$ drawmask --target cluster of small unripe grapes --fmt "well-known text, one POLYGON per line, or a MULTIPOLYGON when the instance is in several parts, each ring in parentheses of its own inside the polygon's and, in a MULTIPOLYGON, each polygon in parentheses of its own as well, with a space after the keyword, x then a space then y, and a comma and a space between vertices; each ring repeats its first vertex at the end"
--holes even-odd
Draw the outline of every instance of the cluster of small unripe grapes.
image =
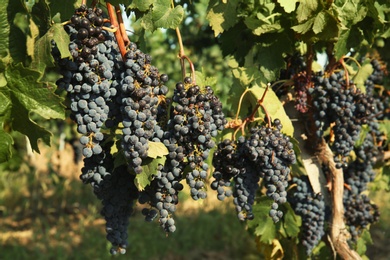
POLYGON ((227 139, 221 142, 214 153, 213 162, 215 169, 213 176, 215 180, 212 182, 211 187, 216 190, 218 199, 222 200, 226 197, 233 195, 234 199, 234 203, 240 220, 253 219, 252 206, 255 200, 256 193, 259 188, 259 180, 262 178, 267 191, 266 195, 274 201, 270 210, 270 216, 276 224, 283 216, 283 212, 278 209, 280 204, 286 203, 287 199, 288 178, 290 171, 290 166, 296 162, 296 157, 293 149, 293 145, 288 137, 281 133, 282 125, 279 119, 274 119, 272 126, 264 126, 252 128, 247 138, 241 135, 236 142, 227 139), (234 184, 233 190, 224 188, 231 186, 232 181, 234 184))
POLYGON ((57 82, 59 87, 67 92, 71 117, 77 124, 77 131, 81 134, 80 142, 83 146, 84 164, 80 177, 84 183, 90 183, 96 196, 102 201, 103 207, 101 213, 106 221, 107 240, 112 244, 111 254, 126 253, 129 220, 134 202, 138 200, 141 204, 149 204, 142 211, 147 221, 153 221, 159 214, 159 223, 166 232, 174 232, 176 228, 173 217, 178 201, 178 192, 183 189, 182 180, 186 179, 194 199, 206 198, 205 183, 209 166, 205 161, 215 144, 212 138, 225 127, 226 121, 222 112, 222 105, 210 86, 199 86, 193 83, 191 78, 185 78, 183 82, 176 84, 170 112, 166 95, 168 91, 167 83, 168 77, 151 64, 151 56, 140 51, 135 43, 129 43, 123 59, 113 33, 104 29, 111 27, 103 17, 103 11, 99 8, 88 8, 82 4, 64 27, 70 38, 69 50, 72 58, 61 58, 61 54, 54 41, 52 53, 63 77, 57 82), (155 172, 151 173, 152 179, 142 192, 134 185, 135 175, 143 173, 145 160, 148 156, 150 142, 163 143, 169 152, 164 163, 158 165, 155 172), (119 150, 115 154, 111 153, 113 145, 119 150), (191 170, 187 173, 183 172, 187 166, 191 170))

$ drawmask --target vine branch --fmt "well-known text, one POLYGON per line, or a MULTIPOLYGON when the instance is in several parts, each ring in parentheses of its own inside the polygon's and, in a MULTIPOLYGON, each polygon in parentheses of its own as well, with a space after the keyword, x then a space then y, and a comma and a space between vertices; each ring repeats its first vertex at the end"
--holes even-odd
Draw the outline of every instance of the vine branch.
POLYGON ((119 5, 117 6, 115 6, 116 14, 118 21, 119 25, 119 29, 125 46, 128 46, 130 43, 130 41, 127 34, 125 26, 123 21, 122 12, 119 5))
POLYGON ((117 41, 121 54, 123 60, 125 60, 126 49, 120 28, 119 27, 118 20, 114 7, 108 2, 106 3, 108 14, 110 18, 111 25, 116 29, 114 33, 115 33, 115 37, 117 41))
POLYGON ((332 215, 330 236, 331 242, 337 253, 343 259, 349 259, 360 260, 361 258, 358 253, 350 248, 347 242, 349 234, 346 228, 344 221, 344 209, 343 202, 344 182, 344 178, 342 169, 336 168, 333 158, 333 154, 330 148, 323 138, 320 141, 317 152, 320 162, 328 166, 330 174, 332 191, 331 189, 332 210, 333 214, 332 215))
MULTIPOLYGON (((188 56, 185 55, 184 47, 181 34, 179 27, 176 27, 175 29, 178 41, 179 46, 179 50, 178 57, 180 58, 180 62, 181 66, 183 80, 186 76, 185 62, 186 60, 189 64, 191 71, 191 77, 193 84, 196 84, 195 69, 193 63, 188 56)), ((172 8, 174 8, 174 1, 172 0, 171 3, 172 8)))

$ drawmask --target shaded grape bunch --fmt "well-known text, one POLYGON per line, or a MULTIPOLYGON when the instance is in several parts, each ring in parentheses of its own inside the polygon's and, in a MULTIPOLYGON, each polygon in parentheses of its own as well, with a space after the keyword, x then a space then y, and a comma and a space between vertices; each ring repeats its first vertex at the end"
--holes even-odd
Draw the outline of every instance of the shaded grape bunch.
POLYGON ((302 224, 300 236, 300 241, 302 245, 306 248, 306 253, 308 256, 311 255, 313 248, 317 246, 319 242, 325 233, 324 231, 325 213, 325 205, 323 197, 321 194, 314 194, 307 176, 303 176, 300 178, 294 177, 292 180, 292 184, 296 184, 296 187, 292 196, 288 196, 288 199, 292 206, 296 214, 302 217, 302 224))
POLYGON ((237 141, 225 140, 219 143, 213 158, 213 165, 215 169, 213 176, 215 180, 211 184, 211 188, 217 191, 217 195, 218 199, 222 200, 227 196, 233 195, 239 219, 244 220, 253 218, 252 209, 256 193, 259 188, 258 182, 262 177, 267 190, 266 195, 274 201, 270 210, 270 216, 274 222, 278 222, 283 216, 283 212, 278 210, 279 204, 287 202, 287 197, 288 176, 290 172, 289 165, 296 163, 296 156, 289 138, 280 132, 282 126, 279 119, 275 119, 271 127, 264 126, 252 128, 247 138, 240 136, 237 141), (229 188, 234 182, 233 191, 229 188))
POLYGON ((97 197, 102 200, 103 208, 100 212, 106 221, 106 226, 107 240, 111 242, 112 246, 110 253, 113 254, 119 253, 124 254, 128 245, 128 233, 129 219, 133 211, 133 207, 138 198, 138 190, 134 184, 134 175, 128 172, 126 165, 123 165, 112 170, 111 178, 106 181, 104 181, 100 188, 94 190, 97 197))
POLYGON ((349 163, 347 168, 343 171, 344 173, 344 180, 351 192, 351 194, 357 195, 366 190, 367 190, 367 184, 375 179, 375 175, 374 166, 376 162, 379 155, 379 147, 375 144, 374 133, 367 133, 363 142, 360 146, 354 148, 355 153, 356 157, 355 160, 349 163))
POLYGON ((114 143, 104 140, 103 153, 84 158, 84 165, 80 178, 85 184, 90 183, 94 193, 102 203, 103 207, 101 213, 106 222, 106 226, 107 240, 111 243, 112 247, 110 251, 112 255, 118 253, 124 254, 126 251, 128 234, 127 230, 129 223, 129 218, 133 211, 134 202, 138 199, 138 190, 134 184, 134 176, 128 172, 126 165, 124 165, 114 168, 114 159, 109 150, 114 143))
POLYGON ((208 165, 205 161, 208 157, 211 148, 215 147, 215 142, 212 140, 224 126, 226 123, 222 109, 222 105, 219 99, 215 96, 213 91, 210 86, 201 87, 192 83, 191 78, 185 78, 183 83, 181 82, 177 83, 172 100, 174 102, 173 106, 172 117, 169 121, 167 126, 169 135, 171 139, 175 139, 178 145, 183 147, 190 169, 186 176, 187 183, 190 187, 191 196, 194 200, 206 198, 205 183, 207 175, 208 165))
POLYGON ((370 202, 370 200, 366 195, 362 194, 352 194, 352 192, 346 189, 344 191, 344 200, 343 200, 345 212, 344 215, 346 224, 349 228, 350 234, 351 232, 352 241, 356 242, 359 236, 363 230, 367 228, 369 224, 378 223, 380 215, 378 207, 374 203, 370 202))
POLYGON ((237 141, 234 142, 228 139, 223 140, 218 146, 214 154, 213 161, 213 165, 215 169, 213 174, 214 180, 211 184, 211 188, 217 191, 217 199, 222 200, 233 195, 233 200, 237 213, 238 218, 243 221, 247 219, 250 220, 254 218, 252 210, 252 206, 255 200, 256 193, 259 188, 259 184, 260 176, 255 170, 253 166, 247 159, 244 152, 246 140, 244 136, 240 136, 237 141))
POLYGON ((240 137, 241 142, 235 142, 229 139, 226 139, 219 143, 216 150, 214 151, 213 160, 214 171, 213 176, 214 180, 211 184, 211 188, 217 191, 217 197, 219 200, 223 200, 227 197, 230 197, 232 195, 231 184, 231 179, 241 174, 242 175, 245 170, 246 165, 246 161, 245 157, 240 155, 238 150, 240 150, 239 146, 243 144, 245 141, 244 137, 240 137))

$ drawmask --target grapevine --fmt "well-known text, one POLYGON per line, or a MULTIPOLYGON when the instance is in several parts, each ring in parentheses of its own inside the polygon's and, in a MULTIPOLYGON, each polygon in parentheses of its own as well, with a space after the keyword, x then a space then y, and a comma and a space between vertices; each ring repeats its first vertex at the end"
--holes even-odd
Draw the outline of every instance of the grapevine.
POLYGON ((0 161, 12 170, 12 155, 23 148, 29 154, 20 159, 34 165, 32 151, 39 152, 40 140, 49 146, 54 136, 47 129, 53 127, 51 119, 62 119, 59 129, 60 141, 54 143, 59 155, 67 142, 71 142, 76 156, 73 163, 81 163, 79 177, 82 183, 89 186, 100 203, 100 214, 104 221, 109 254, 124 254, 129 250, 133 216, 142 215, 146 222, 156 222, 165 236, 176 236, 186 229, 181 222, 181 203, 191 201, 203 206, 216 197, 219 203, 235 214, 246 230, 255 237, 257 248, 266 259, 322 259, 332 254, 334 258, 353 259, 367 258, 366 245, 371 241, 370 229, 387 216, 372 199, 372 190, 381 194, 389 190, 390 131, 389 42, 389 4, 384 1, 367 2, 361 1, 275 1, 267 0, 254 4, 249 1, 122 1, 78 1, 71 3, 40 1, 14 2, 4 0, 5 12, 0 19, 2 26, 0 81, 0 161), (27 136, 22 142, 14 132, 27 136))

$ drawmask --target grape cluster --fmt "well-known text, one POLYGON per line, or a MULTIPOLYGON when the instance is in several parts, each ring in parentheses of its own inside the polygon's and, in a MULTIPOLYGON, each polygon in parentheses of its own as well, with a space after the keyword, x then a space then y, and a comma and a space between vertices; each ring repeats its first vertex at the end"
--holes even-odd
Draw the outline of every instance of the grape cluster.
MULTIPOLYGON (((207 86, 203 89, 192 83, 190 78, 185 78, 184 83, 181 82, 177 83, 172 100, 173 101, 169 119, 165 127, 157 130, 153 140, 157 139, 163 142, 169 151, 164 165, 158 165, 157 175, 154 175, 150 185, 141 193, 140 202, 144 203, 148 202, 151 208, 145 208, 144 211, 146 220, 150 219, 149 213, 156 208, 160 216, 159 220, 160 224, 166 232, 174 232, 176 228, 173 216, 178 202, 178 193, 183 189, 183 185, 180 183, 185 177, 189 185, 192 197, 197 199, 206 197, 205 186, 204 182, 207 176, 208 165, 203 161, 208 158, 209 151, 215 144, 211 137, 216 136, 218 130, 222 130, 226 121, 221 109, 221 104, 219 100, 213 93, 211 87, 207 86), (189 166, 189 173, 184 174, 184 170, 189 166)), ((161 118, 166 118, 167 108, 164 104, 158 107, 157 114, 157 122, 160 122, 161 118)))
POLYGON ((287 201, 287 196, 288 176, 290 172, 289 166, 297 161, 293 150, 293 146, 288 137, 281 133, 282 125, 279 119, 275 119, 271 127, 264 126, 252 128, 249 137, 240 136, 236 142, 225 140, 218 145, 218 149, 214 152, 213 163, 215 170, 213 176, 216 179, 212 182, 211 187, 218 192, 218 199, 222 200, 227 196, 231 196, 231 190, 225 188, 230 186, 232 181, 234 182, 233 197, 239 219, 244 220, 253 218, 252 209, 256 193, 259 188, 259 181, 261 177, 264 181, 264 184, 267 190, 266 195, 271 198, 274 202, 270 211, 270 215, 274 222, 278 222, 283 215, 282 211, 278 210, 279 206, 287 201))
POLYGON ((368 78, 365 82, 366 91, 367 95, 374 97, 372 101, 373 101, 372 105, 376 107, 376 112, 377 112, 376 116, 379 120, 388 119, 390 118, 390 96, 389 91, 384 91, 380 88, 376 88, 375 85, 384 85, 384 79, 388 74, 388 72, 385 64, 377 59, 371 60, 371 64, 374 70, 372 74, 368 78))
MULTIPOLYGON (((168 123, 168 135, 177 142, 177 145, 183 147, 187 160, 186 164, 189 165, 190 170, 186 175, 186 180, 190 188, 191 195, 194 200, 206 198, 205 183, 209 166, 205 161, 209 155, 210 149, 214 147, 216 143, 211 139, 218 134, 218 131, 223 129, 226 122, 222 109, 222 105, 219 99, 215 96, 213 91, 210 86, 201 87, 192 83, 191 78, 185 78, 183 82, 177 83, 172 100, 176 104, 173 106, 172 117, 168 123)), ((177 162, 174 160, 173 164, 179 164, 182 159, 177 162)))
POLYGON ((368 227, 368 225, 374 223, 378 221, 380 216, 378 208, 375 204, 371 202, 367 196, 363 194, 354 194, 348 190, 344 190, 344 205, 345 211, 344 215, 347 227, 348 225, 352 237, 352 241, 356 242, 359 235, 361 234, 362 230, 368 227))
POLYGON ((158 166, 157 173, 153 178, 150 185, 143 191, 141 193, 139 200, 142 204, 148 202, 151 207, 142 209, 146 221, 152 221, 157 215, 157 210, 159 215, 159 222, 161 227, 167 232, 174 232, 176 229, 175 223, 173 215, 176 210, 176 206, 178 203, 178 193, 183 189, 183 185, 180 183, 182 171, 179 167, 172 167, 170 163, 158 166))
POLYGON ((361 133, 361 126, 367 123, 373 119, 372 117, 375 113, 371 98, 359 91, 352 81, 345 82, 343 70, 330 75, 330 77, 325 77, 321 74, 315 76, 314 81, 314 87, 309 90, 313 101, 313 105, 316 109, 314 116, 317 129, 316 133, 318 137, 322 137, 325 130, 331 127, 331 134, 328 141, 331 143, 331 148, 335 155, 336 168, 347 168, 347 159, 361 133))
POLYGON ((293 194, 293 195, 288 197, 289 201, 291 204, 294 210, 302 219, 302 224, 300 237, 300 241, 306 249, 306 254, 311 255, 313 248, 317 246, 319 242, 325 233, 324 229, 325 217, 325 212, 326 212, 324 200, 322 194, 314 194, 307 176, 303 176, 300 178, 295 177, 292 179, 292 183, 297 185, 293 194))
POLYGON ((66 90, 69 102, 70 116, 77 124, 77 131, 81 134, 80 141, 84 157, 84 165, 80 177, 83 182, 92 186, 95 194, 103 203, 101 214, 105 217, 106 223, 107 239, 112 245, 111 254, 124 253, 127 245, 127 229, 134 201, 150 205, 142 210, 146 221, 153 221, 158 215, 160 224, 166 232, 174 232, 176 228, 173 217, 178 201, 178 194, 183 188, 181 181, 186 179, 191 189, 193 199, 206 198, 205 183, 209 166, 205 162, 210 151, 216 144, 212 139, 226 124, 220 100, 216 97, 210 86, 201 87, 195 84, 188 78, 177 84, 171 101, 166 98, 168 76, 160 72, 151 62, 151 56, 142 52, 134 42, 127 46, 126 52, 122 57, 114 35, 105 29, 111 27, 103 18, 103 11, 98 8, 88 8, 83 4, 65 25, 65 29, 70 38, 69 50, 71 54, 71 58, 61 58, 61 53, 53 41, 52 54, 63 76, 57 83, 60 89, 66 90), (149 146, 151 142, 164 144, 169 152, 165 159, 158 164, 146 160, 149 154, 149 146), (137 174, 143 173, 144 164, 149 164, 151 170, 156 165, 156 171, 145 173, 150 175, 150 184, 140 192, 134 184, 137 174), (118 151, 112 154, 114 144, 118 151), (189 174, 183 171, 188 168, 189 174))
POLYGON ((112 85, 111 81, 114 64, 118 64, 119 55, 115 41, 112 34, 102 30, 103 19, 102 16, 102 10, 98 8, 92 9, 82 5, 71 18, 71 23, 65 26, 66 31, 69 33, 71 41, 69 49, 73 59, 61 59, 59 49, 54 46, 52 53, 61 70, 62 78, 56 83, 60 88, 67 91, 70 102, 71 118, 78 124, 77 131, 81 134, 80 143, 84 146, 82 154, 86 157, 90 157, 94 155, 102 153, 103 149, 100 145, 104 138, 104 135, 101 130, 109 116, 110 112, 110 105, 116 94, 116 90, 112 85))
MULTIPOLYGON (((117 99, 120 108, 123 127, 122 131, 123 135, 121 144, 126 158, 130 163, 130 165, 137 174, 142 173, 142 161, 147 157, 148 151, 148 141, 152 140, 155 136, 155 132, 161 128, 157 125, 157 119, 158 107, 161 97, 165 97, 169 89, 163 84, 169 80, 166 74, 160 74, 157 68, 151 64, 151 57, 138 49, 136 43, 130 43, 128 50, 125 56, 126 60, 124 64, 124 69, 118 83, 120 87, 120 94, 117 99)), ((156 141, 161 141, 158 137, 156 141)))
POLYGON ((378 208, 375 204, 371 203, 368 197, 362 193, 367 190, 367 184, 375 179, 375 174, 374 167, 381 148, 375 144, 375 136, 373 132, 369 132, 361 145, 355 148, 356 159, 350 163, 344 171, 344 179, 347 186, 344 190, 343 205, 344 203, 345 212, 344 216, 346 221, 346 225, 349 226, 350 232, 352 236, 352 241, 356 241, 362 230, 366 228, 370 224, 377 222, 379 218, 379 213, 378 208))

